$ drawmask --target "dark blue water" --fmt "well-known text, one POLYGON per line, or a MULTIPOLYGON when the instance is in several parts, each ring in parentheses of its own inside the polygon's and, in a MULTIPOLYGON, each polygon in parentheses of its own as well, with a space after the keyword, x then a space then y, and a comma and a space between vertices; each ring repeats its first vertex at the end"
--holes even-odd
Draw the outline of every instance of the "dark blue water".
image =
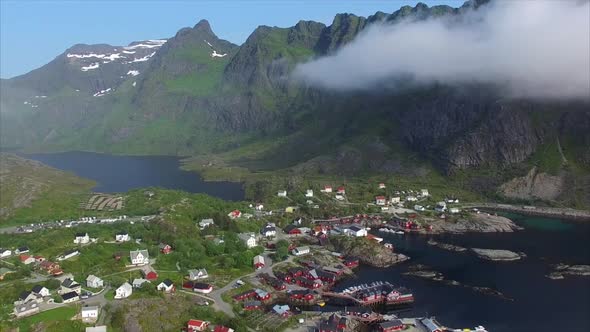
POLYGON ((483 260, 470 253, 455 253, 431 246, 426 243, 430 237, 417 235, 389 235, 377 234, 395 245, 397 251, 407 254, 412 258, 408 263, 386 269, 360 267, 357 279, 348 280, 337 286, 341 289, 358 283, 366 283, 377 280, 387 280, 395 284, 408 286, 417 300, 410 311, 399 313, 403 317, 435 315, 439 321, 449 327, 462 328, 483 325, 490 331, 590 331, 590 277, 567 277, 563 280, 554 280, 544 277, 552 270, 550 265, 559 263, 574 264, 590 264, 590 224, 570 223, 554 219, 511 216, 518 223, 527 228, 523 231, 513 233, 450 235, 432 236, 437 241, 469 247, 503 249, 526 252, 528 258, 513 262, 492 262, 483 260), (465 287, 446 285, 439 282, 403 275, 409 265, 424 264, 441 273, 448 279, 472 286, 485 286, 498 290, 514 301, 507 300, 491 295, 486 295, 465 287))
POLYGON ((72 172, 79 176, 97 181, 97 185, 93 190, 97 192, 109 193, 118 192, 125 192, 133 189, 147 187, 160 187, 170 189, 181 190, 193 193, 204 193, 227 200, 241 200, 245 197, 241 184, 229 182, 205 182, 197 173, 180 170, 179 158, 168 156, 120 156, 83 152, 65 152, 63 153, 39 154, 27 154, 22 156, 35 160, 59 169, 72 172))

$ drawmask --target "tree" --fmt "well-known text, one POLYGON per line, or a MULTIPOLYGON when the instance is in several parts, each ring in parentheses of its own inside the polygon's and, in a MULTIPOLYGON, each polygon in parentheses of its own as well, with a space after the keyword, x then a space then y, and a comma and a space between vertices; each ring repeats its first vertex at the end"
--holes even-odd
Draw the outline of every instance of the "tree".
POLYGON ((288 257, 289 253, 289 245, 288 241, 284 240, 279 240, 276 244, 276 250, 275 255, 277 259, 282 260, 286 259, 288 257))

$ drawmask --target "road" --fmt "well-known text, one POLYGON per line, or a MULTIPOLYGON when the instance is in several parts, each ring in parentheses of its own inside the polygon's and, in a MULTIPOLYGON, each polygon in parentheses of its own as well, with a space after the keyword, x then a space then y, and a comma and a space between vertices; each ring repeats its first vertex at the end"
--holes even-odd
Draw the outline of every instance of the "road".
POLYGON ((219 289, 213 291, 207 296, 211 297, 214 301, 213 307, 218 310, 222 311, 231 317, 235 317, 232 307, 232 305, 226 302, 222 299, 222 295, 233 288, 237 281, 244 278, 247 278, 265 273, 274 276, 273 267, 290 262, 294 259, 294 256, 290 256, 287 260, 279 262, 274 264, 266 251, 263 255, 266 263, 265 267, 264 267, 249 274, 242 276, 231 281, 225 286, 219 289))
POLYGON ((157 216, 150 215, 152 216, 142 216, 130 217, 112 222, 95 223, 91 223, 78 221, 74 221, 59 223, 52 221, 43 222, 31 224, 26 224, 0 228, 0 233, 9 234, 27 234, 43 229, 69 228, 89 224, 95 224, 99 225, 103 224, 107 225, 111 225, 115 223, 120 223, 124 222, 128 223, 135 222, 148 222, 157 216), (30 229, 32 232, 26 232, 22 231, 23 228, 30 229))
POLYGON ((579 221, 590 221, 590 211, 586 210, 579 210, 567 208, 540 207, 494 203, 469 203, 461 205, 464 208, 475 208, 495 210, 501 211, 514 212, 526 215, 540 216, 567 219, 579 221))

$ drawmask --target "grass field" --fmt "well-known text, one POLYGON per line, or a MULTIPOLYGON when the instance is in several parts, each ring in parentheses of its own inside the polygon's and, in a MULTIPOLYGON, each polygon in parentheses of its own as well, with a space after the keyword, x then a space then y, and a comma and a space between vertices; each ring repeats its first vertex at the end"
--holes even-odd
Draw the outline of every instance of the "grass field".
POLYGON ((74 331, 78 332, 83 325, 81 322, 68 322, 77 312, 77 308, 72 306, 66 306, 46 311, 18 321, 20 332, 24 332, 33 331, 32 326, 39 323, 47 324, 48 330, 69 332, 70 331, 74 331))

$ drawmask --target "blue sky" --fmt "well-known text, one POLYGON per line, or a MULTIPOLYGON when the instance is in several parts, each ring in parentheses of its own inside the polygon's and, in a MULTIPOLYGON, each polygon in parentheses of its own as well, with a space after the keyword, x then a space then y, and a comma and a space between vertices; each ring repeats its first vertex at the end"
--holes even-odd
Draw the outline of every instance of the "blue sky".
MULTIPOLYGON (((301 19, 318 21, 329 24, 337 13, 346 12, 364 16, 371 15, 377 11, 392 12, 404 5, 415 5, 418 1, 333 0, 283 1, 260 0, 256 1, 121 1, 108 0, 99 1, 68 1, 0 0, 0 77, 7 78, 23 74, 50 61, 75 43, 125 45, 136 40, 172 37, 181 27, 193 26, 201 19, 207 19, 211 24, 213 30, 219 37, 240 45, 257 26, 262 25, 285 27, 291 26, 301 19)), ((461 5, 463 1, 440 0, 424 1, 427 5, 448 4, 456 7, 461 5)))

